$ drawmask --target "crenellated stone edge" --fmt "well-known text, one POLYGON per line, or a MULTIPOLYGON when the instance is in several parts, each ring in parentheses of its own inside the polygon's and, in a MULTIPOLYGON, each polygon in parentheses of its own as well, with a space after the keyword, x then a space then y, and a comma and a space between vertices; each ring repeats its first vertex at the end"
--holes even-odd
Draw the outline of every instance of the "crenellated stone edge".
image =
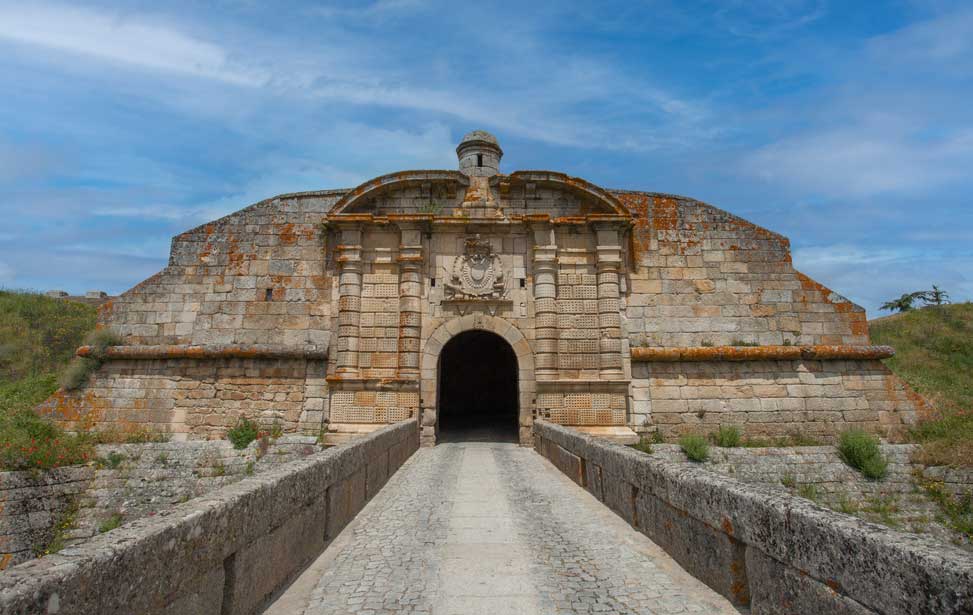
POLYGON ((878 360, 892 357, 896 353, 892 347, 875 345, 854 346, 850 345, 808 345, 798 346, 776 345, 766 346, 660 347, 632 347, 631 352, 632 361, 651 362, 753 361, 790 360, 878 360))
MULTIPOLYGON (((99 358, 103 360, 147 360, 170 359, 315 359, 322 360, 328 358, 328 348, 319 346, 295 347, 271 345, 124 345, 107 347, 99 358)), ((84 357, 93 356, 94 352, 92 346, 82 346, 76 351, 77 356, 84 357)))
POLYGON ((960 615, 973 612, 973 559, 966 552, 923 536, 903 533, 825 508, 772 487, 749 484, 696 467, 670 462, 542 420, 534 421, 534 448, 565 474, 596 497, 665 550, 689 572, 737 604, 749 604, 753 614, 789 613, 795 615, 845 614, 922 615, 930 613, 960 615))
POLYGON ((152 517, 143 518, 59 552, 12 567, 0 577, 0 614, 45 613, 105 615, 208 615, 221 612, 248 615, 261 612, 271 598, 317 556, 419 446, 416 419, 390 425, 353 442, 323 451, 220 489, 152 517))

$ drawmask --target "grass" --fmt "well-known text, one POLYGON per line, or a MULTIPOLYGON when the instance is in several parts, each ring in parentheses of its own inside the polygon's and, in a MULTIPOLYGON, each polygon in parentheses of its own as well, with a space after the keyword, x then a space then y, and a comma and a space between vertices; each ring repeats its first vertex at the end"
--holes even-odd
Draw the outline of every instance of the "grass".
POLYGON ((886 477, 888 464, 881 452, 878 438, 859 429, 852 429, 841 433, 839 437, 838 450, 841 457, 848 465, 858 470, 866 477, 872 479, 880 479, 886 477))
POLYGON ((799 496, 812 501, 817 502, 819 501, 821 496, 816 486, 810 483, 800 484, 797 490, 799 496))
POLYGON ((0 291, 0 383, 9 383, 37 376, 57 373, 71 359, 84 336, 96 326, 96 308, 85 304, 53 299, 37 293, 8 291, 0 291))
POLYGON ((708 460, 709 450, 709 445, 704 437, 699 435, 684 435, 679 440, 679 445, 683 451, 691 461, 698 462, 702 462, 708 460))
POLYGON ((740 446, 742 439, 742 433, 739 427, 733 426, 721 426, 712 436, 715 445, 721 447, 736 447, 740 446))
POLYGON ((227 431, 227 437, 231 442, 235 449, 245 449, 248 445, 259 437, 260 433, 258 425, 254 422, 245 418, 241 418, 234 427, 227 431))
POLYGON ((0 470, 44 470, 87 462, 94 457, 92 441, 87 437, 68 434, 52 422, 35 414, 32 410, 58 389, 58 373, 64 369, 87 333, 95 327, 96 309, 86 304, 52 299, 36 293, 7 291, 0 291, 0 470))
POLYGON ((98 533, 105 533, 115 529, 121 526, 124 519, 121 513, 116 512, 109 517, 102 521, 98 528, 98 533))
POLYGON ((915 461, 929 465, 973 466, 973 380, 970 376, 973 371, 973 303, 923 308, 871 323, 870 332, 873 343, 892 345, 896 350, 896 356, 885 361, 888 367, 931 403, 936 410, 936 415, 920 423, 912 432, 912 438, 922 445, 915 461))
POLYGON ((968 493, 960 497, 954 496, 945 488, 945 484, 941 481, 925 479, 920 474, 916 474, 916 483, 925 494, 938 505, 943 515, 943 519, 950 528, 973 540, 973 493, 968 493))
POLYGON ((34 553, 38 557, 58 552, 63 549, 66 544, 68 532, 75 528, 79 509, 77 501, 71 501, 59 518, 53 529, 53 534, 50 540, 46 545, 34 547, 34 553))
POLYGON ((648 454, 652 454, 652 443, 646 437, 641 437, 638 443, 631 445, 631 447, 644 453, 648 454))
POLYGON ((901 525, 894 515, 900 510, 896 497, 891 495, 885 495, 883 496, 875 496, 868 498, 864 504, 859 508, 860 513, 865 513, 866 519, 874 520, 887 526, 895 528, 901 525))
POLYGON ((61 375, 59 383, 65 390, 75 390, 86 384, 90 376, 99 369, 104 360, 104 353, 107 348, 121 343, 121 339, 115 333, 108 329, 101 329, 90 332, 84 339, 84 345, 90 346, 91 350, 90 356, 84 357, 75 357, 61 375))

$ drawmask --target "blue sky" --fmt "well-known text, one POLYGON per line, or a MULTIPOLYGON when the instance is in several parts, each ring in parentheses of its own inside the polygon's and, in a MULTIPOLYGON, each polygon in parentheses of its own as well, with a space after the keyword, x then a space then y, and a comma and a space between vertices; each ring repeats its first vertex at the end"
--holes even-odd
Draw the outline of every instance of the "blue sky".
POLYGON ((550 168, 577 175, 607 187, 678 193, 702 199, 791 237, 796 267, 868 308, 872 316, 883 300, 936 283, 963 301, 973 297, 973 3, 929 0, 866 1, 790 0, 540 2, 510 3, 385 0, 349 3, 247 0, 49 3, 0 1, 0 287, 121 292, 164 266, 172 235, 277 193, 352 186, 375 175, 406 168, 454 168, 456 141, 466 131, 481 127, 497 134, 506 153, 502 169, 550 168))

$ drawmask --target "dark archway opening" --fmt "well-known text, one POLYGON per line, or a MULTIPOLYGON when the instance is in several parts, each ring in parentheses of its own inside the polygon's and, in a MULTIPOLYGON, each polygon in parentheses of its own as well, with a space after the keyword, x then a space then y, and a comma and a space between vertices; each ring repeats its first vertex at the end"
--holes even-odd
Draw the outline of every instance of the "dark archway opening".
POLYGON ((474 330, 464 332, 451 339, 441 350, 438 367, 439 381, 438 385, 439 441, 505 441, 516 442, 518 438, 518 366, 516 356, 512 348, 502 337, 488 331, 474 330))

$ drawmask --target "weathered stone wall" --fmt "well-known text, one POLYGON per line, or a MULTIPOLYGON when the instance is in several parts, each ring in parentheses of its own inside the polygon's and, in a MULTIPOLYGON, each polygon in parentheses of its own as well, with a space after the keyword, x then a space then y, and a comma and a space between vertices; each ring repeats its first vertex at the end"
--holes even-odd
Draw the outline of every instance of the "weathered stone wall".
POLYGON ((788 239, 702 202, 684 197, 651 193, 615 191, 615 195, 636 214, 632 244, 639 267, 631 273, 631 292, 624 311, 626 330, 633 345, 683 347, 711 345, 733 345, 738 341, 765 345, 868 344, 867 320, 863 309, 793 269, 788 239))
POLYGON ((736 604, 747 605, 755 615, 784 613, 818 615, 822 613, 899 615, 964 614, 973 611, 973 560, 962 551, 924 537, 900 533, 841 514, 765 486, 751 485, 696 467, 668 462, 549 423, 535 422, 535 449, 573 480, 586 489, 664 549, 686 569, 736 604))
POLYGON ((98 445, 95 451, 101 462, 79 467, 61 468, 47 472, 0 472, 0 571, 34 557, 51 545, 56 533, 66 546, 96 534, 101 524, 116 515, 124 522, 155 514, 248 476, 318 451, 314 437, 286 436, 282 438, 254 442, 247 449, 237 450, 227 441, 205 441, 98 445), (114 466, 107 461, 111 456, 118 460, 114 466))
MULTIPOLYGON (((745 482, 768 485, 812 500, 829 508, 901 530, 929 535, 945 543, 952 543, 968 550, 973 549, 973 541, 943 523, 942 509, 917 485, 917 475, 923 481, 937 480, 942 482, 945 490, 955 498, 973 497, 973 471, 946 467, 926 467, 912 462, 912 457, 918 446, 913 444, 881 444, 881 452, 888 463, 886 476, 878 480, 869 479, 845 463, 834 446, 743 448, 710 447, 709 458, 698 466, 724 474, 745 482)), ((651 454, 656 458, 675 463, 691 463, 677 444, 653 444, 651 454)))
POLYGON ((892 439, 902 437, 904 426, 915 423, 919 403, 915 395, 879 361, 759 361, 641 362, 633 364, 633 403, 649 418, 651 426, 668 436, 715 431, 721 425, 738 425, 750 436, 782 436, 794 432, 829 440, 842 431, 856 426, 892 439))
POLYGON ((177 439, 220 438, 244 416, 269 428, 276 423, 285 431, 318 434, 326 417, 327 401, 326 363, 322 361, 297 359, 160 359, 156 360, 113 360, 105 363, 84 389, 74 393, 59 392, 41 406, 40 411, 72 427, 82 425, 88 428, 114 427, 124 429, 143 428, 172 434, 177 439))
POLYGON ((225 487, 159 515, 143 518, 56 554, 15 566, 0 577, 0 614, 59 613, 102 615, 152 614, 209 615, 222 612, 244 615, 260 612, 270 598, 327 545, 419 446, 415 420, 385 427, 356 442, 326 450, 225 487))
POLYGON ((67 519, 72 512, 76 501, 90 484, 94 474, 94 467, 64 467, 41 473, 23 472, 0 472, 0 571, 42 554, 46 545, 50 544, 54 536, 55 526, 67 519))
POLYGON ((342 191, 282 195, 259 203, 174 237, 169 264, 164 270, 126 292, 101 308, 100 321, 125 337, 128 343, 154 345, 171 344, 277 344, 296 347, 311 346, 326 347, 330 338, 332 282, 326 268, 326 253, 321 226, 323 217, 342 191))

